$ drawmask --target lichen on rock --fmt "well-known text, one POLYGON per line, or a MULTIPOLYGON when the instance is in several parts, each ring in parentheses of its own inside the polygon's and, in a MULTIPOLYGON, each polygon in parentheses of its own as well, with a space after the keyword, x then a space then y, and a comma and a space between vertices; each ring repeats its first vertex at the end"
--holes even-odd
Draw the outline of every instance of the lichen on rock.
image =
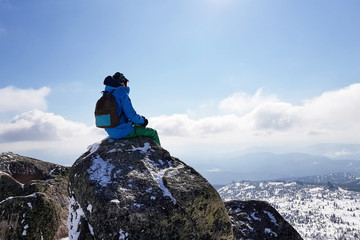
POLYGON ((267 202, 263 201, 250 200, 246 201, 234 200, 233 201, 225 202, 226 207, 233 225, 234 233, 234 240, 247 239, 261 239, 274 240, 278 239, 289 240, 302 240, 302 238, 299 234, 277 211, 267 202))
POLYGON ((59 239, 67 236, 68 196, 68 168, 62 166, 15 154, 9 152, 0 154, 0 239, 59 239))
POLYGON ((10 197, 0 202, 0 239, 53 239, 60 222, 60 212, 61 210, 58 205, 44 194, 40 193, 36 193, 26 196, 22 196, 10 197))
POLYGON ((70 205, 69 230, 72 234, 70 239, 89 239, 89 235, 94 239, 229 239, 233 239, 232 227, 225 206, 216 190, 198 173, 192 168, 180 160, 170 156, 169 152, 162 148, 150 139, 141 137, 125 140, 104 139, 101 143, 95 144, 76 161, 70 170, 70 193, 72 201, 70 205))

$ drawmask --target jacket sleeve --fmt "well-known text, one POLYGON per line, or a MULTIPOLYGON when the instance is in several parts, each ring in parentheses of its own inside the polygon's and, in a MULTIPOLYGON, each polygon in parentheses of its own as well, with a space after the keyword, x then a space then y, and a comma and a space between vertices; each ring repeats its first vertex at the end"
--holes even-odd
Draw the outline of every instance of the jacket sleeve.
POLYGON ((144 119, 138 114, 136 112, 132 105, 131 101, 128 95, 126 94, 125 94, 121 96, 121 101, 123 109, 123 111, 125 115, 130 121, 134 123, 142 124, 144 123, 144 119))

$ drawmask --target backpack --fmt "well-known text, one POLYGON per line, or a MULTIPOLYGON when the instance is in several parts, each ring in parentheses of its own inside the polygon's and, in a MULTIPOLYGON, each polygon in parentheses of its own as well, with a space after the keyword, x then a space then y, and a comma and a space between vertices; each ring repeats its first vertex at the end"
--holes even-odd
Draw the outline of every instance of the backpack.
POLYGON ((94 111, 95 117, 96 127, 103 128, 113 128, 119 125, 120 121, 120 117, 118 114, 117 110, 117 106, 115 98, 113 95, 114 90, 110 92, 106 91, 102 91, 103 95, 96 103, 95 112, 94 111))

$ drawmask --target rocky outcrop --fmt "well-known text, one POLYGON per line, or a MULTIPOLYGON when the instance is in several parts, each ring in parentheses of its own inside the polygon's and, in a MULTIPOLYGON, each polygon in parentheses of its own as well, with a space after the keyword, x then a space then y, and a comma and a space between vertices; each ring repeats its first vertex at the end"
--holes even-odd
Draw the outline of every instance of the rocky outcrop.
POLYGON ((60 223, 60 214, 61 210, 57 204, 42 193, 36 193, 26 196, 17 196, 9 198, 0 202, 0 210, 1 214, 0 219, 0 239, 53 239, 60 223))
POLYGON ((234 240, 247 239, 256 239, 269 240, 273 239, 292 240, 303 240, 297 231, 268 203, 263 201, 230 201, 225 203, 227 209, 234 229, 234 240))
POLYGON ((200 174, 180 160, 173 157, 165 150, 148 138, 135 138, 127 140, 117 140, 105 139, 100 143, 94 145, 75 162, 70 171, 70 196, 69 233, 70 239, 205 239, 233 239, 232 226, 226 209, 218 193, 200 174))
POLYGON ((0 158, 0 239, 60 239, 68 236, 67 222, 69 222, 69 239, 212 239, 285 239, 298 240, 302 239, 293 227, 285 221, 277 211, 266 202, 258 201, 231 201, 224 204, 216 191, 200 174, 180 160, 173 157, 165 150, 148 138, 135 138, 127 140, 114 140, 106 139, 100 143, 92 145, 74 164, 69 173, 69 168, 10 153, 1 153, 0 158), (70 210, 69 208, 68 183, 70 195, 70 210))
POLYGON ((0 159, 0 239, 59 239, 68 235, 67 224, 69 198, 67 189, 68 185, 68 168, 51 163, 49 163, 11 153, 1 153, 0 159))

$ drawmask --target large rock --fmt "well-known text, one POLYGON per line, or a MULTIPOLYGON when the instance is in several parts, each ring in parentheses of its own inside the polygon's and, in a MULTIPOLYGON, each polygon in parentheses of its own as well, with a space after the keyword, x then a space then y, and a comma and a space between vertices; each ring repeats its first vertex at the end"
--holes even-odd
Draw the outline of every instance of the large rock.
POLYGON ((302 240, 302 238, 296 230, 267 202, 251 200, 252 201, 233 201, 225 202, 225 204, 232 222, 234 231, 234 240, 246 239, 277 240, 277 239, 288 240, 302 240))
POLYGON ((58 229, 60 222, 60 214, 61 210, 55 202, 42 193, 35 193, 27 196, 20 196, 10 197, 0 202, 0 239, 26 239, 30 240, 37 239, 53 239, 58 229))
POLYGON ((233 239, 232 226, 224 204, 216 190, 200 174, 180 160, 170 156, 168 152, 149 139, 140 137, 127 140, 117 140, 105 139, 100 143, 94 145, 75 162, 70 171, 70 198, 69 233, 70 239, 207 239, 233 239))
POLYGON ((68 168, 56 164, 45 162, 35 159, 18 155, 9 152, 0 154, 0 239, 42 239, 59 239, 68 236, 67 224, 69 200, 68 193, 68 168))

